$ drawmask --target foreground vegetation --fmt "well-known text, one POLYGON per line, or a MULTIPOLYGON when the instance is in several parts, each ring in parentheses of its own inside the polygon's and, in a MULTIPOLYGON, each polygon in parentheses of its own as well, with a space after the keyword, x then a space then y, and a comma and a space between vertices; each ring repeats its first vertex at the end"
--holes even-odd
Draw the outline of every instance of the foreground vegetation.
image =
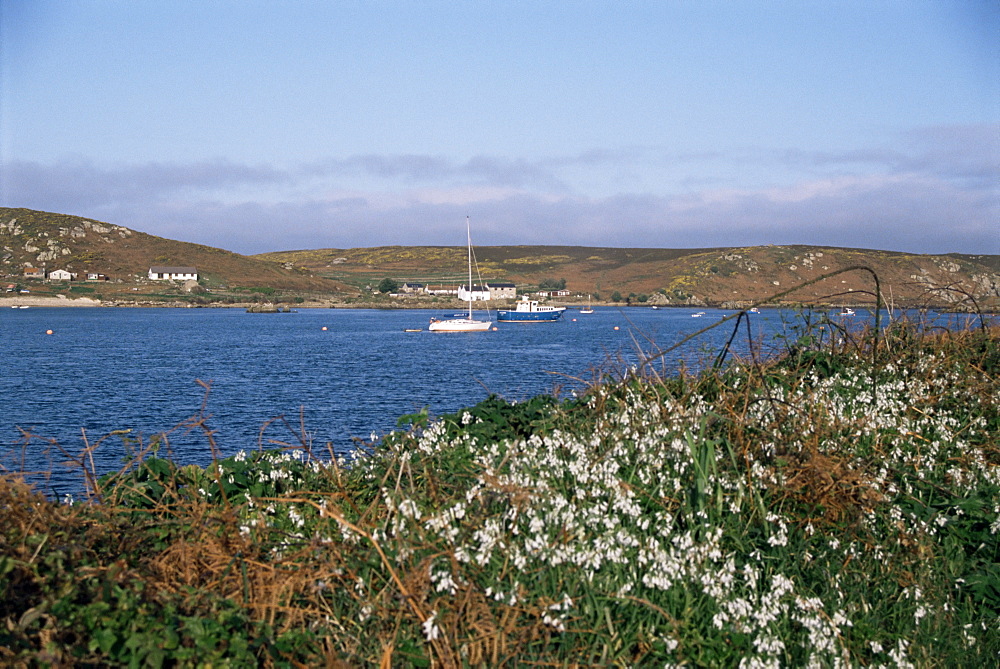
POLYGON ((1000 657, 1000 396, 1000 331, 987 328, 925 334, 899 323, 880 335, 829 331, 806 327, 777 362, 740 361, 696 375, 662 376, 653 357, 568 401, 544 396, 514 404, 495 397, 451 416, 404 416, 406 429, 382 439, 352 463, 324 457, 308 446, 244 453, 203 468, 177 465, 153 452, 118 474, 90 480, 90 500, 49 502, 10 475, 0 485, 0 662, 25 665, 402 666, 990 666, 1000 657))

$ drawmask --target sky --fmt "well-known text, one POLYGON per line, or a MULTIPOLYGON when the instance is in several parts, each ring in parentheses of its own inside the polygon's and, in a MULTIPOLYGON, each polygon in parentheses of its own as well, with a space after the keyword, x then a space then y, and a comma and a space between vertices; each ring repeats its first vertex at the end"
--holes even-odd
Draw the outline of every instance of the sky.
POLYGON ((1000 254, 1000 0, 605 0, 426 0, 204 0, 193 2, 102 0, 0 0, 0 205, 84 216, 164 237, 250 254, 281 250, 399 245, 464 245, 466 216, 470 216, 474 244, 678 248, 788 244, 830 245, 923 253, 1000 254))

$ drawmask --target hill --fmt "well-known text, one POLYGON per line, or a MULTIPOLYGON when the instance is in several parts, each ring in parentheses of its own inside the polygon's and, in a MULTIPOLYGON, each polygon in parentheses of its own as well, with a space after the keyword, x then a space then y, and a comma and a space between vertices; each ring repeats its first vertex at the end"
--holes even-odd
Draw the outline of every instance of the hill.
MULTIPOLYGON (((483 279, 516 283, 519 289, 533 289, 546 279, 565 280, 566 288, 580 297, 590 294, 608 301, 617 291, 623 299, 648 303, 739 306, 763 300, 836 271, 860 265, 871 268, 878 276, 884 296, 898 306, 968 306, 970 294, 982 308, 996 309, 1000 301, 1000 255, 924 255, 874 250, 804 246, 773 246, 691 249, 609 248, 561 246, 476 247, 477 264, 483 279)), ((290 265, 347 283, 372 285, 386 276, 400 282, 453 285, 464 282, 466 251, 464 247, 392 247, 309 250, 266 253, 254 257, 290 265)), ((778 302, 863 305, 874 302, 875 283, 866 271, 851 271, 809 285, 779 298, 778 302)))
MULTIPOLYGON (((157 237, 122 226, 70 215, 0 207, 0 275, 38 295, 67 294, 71 297, 96 297, 107 303, 150 304, 178 301, 225 304, 259 301, 351 304, 355 306, 435 306, 424 299, 395 299, 371 294, 382 278, 449 287, 466 282, 466 247, 388 247, 284 251, 245 256, 217 248, 157 237), (148 268, 157 265, 197 267, 200 285, 189 294, 183 286, 147 279, 148 268), (91 271, 108 276, 106 283, 25 281, 25 266, 76 272, 81 278, 91 271)), ((866 305, 874 302, 875 282, 867 271, 851 271, 809 284, 823 275, 858 266, 869 267, 878 275, 885 298, 897 306, 1000 309, 1000 255, 925 255, 875 250, 805 246, 763 246, 739 248, 672 249, 559 246, 493 246, 474 249, 482 279, 514 283, 522 291, 535 291, 544 280, 564 281, 572 296, 566 300, 627 301, 633 304, 744 306, 779 296, 774 302, 788 304, 866 305)))
POLYGON ((160 300, 185 296, 181 286, 147 279, 150 266, 194 266, 199 272, 201 300, 212 298, 240 301, 255 298, 290 295, 328 299, 330 295, 356 293, 351 287, 300 270, 288 269, 279 264, 207 246, 161 238, 121 226, 75 216, 17 208, 0 208, 0 273, 9 282, 24 283, 24 269, 29 266, 49 270, 64 269, 83 277, 90 272, 106 275, 109 281, 97 283, 77 281, 62 285, 36 281, 30 287, 33 293, 66 292, 81 294, 97 293, 106 300, 160 300))

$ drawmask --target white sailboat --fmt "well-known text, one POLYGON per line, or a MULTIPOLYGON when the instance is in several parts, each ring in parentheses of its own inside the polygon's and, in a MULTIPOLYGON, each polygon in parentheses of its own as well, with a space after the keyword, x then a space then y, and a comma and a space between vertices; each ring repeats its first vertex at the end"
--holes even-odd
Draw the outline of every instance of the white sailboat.
POLYGON ((492 325, 492 320, 478 320, 473 317, 473 304, 472 261, 471 230, 468 216, 467 219, 468 276, 468 313, 459 317, 440 320, 433 317, 428 327, 428 331, 447 332, 487 331, 492 325))
POLYGON ((579 313, 584 314, 590 314, 595 313, 591 305, 591 295, 588 295, 588 303, 586 308, 581 308, 579 313))

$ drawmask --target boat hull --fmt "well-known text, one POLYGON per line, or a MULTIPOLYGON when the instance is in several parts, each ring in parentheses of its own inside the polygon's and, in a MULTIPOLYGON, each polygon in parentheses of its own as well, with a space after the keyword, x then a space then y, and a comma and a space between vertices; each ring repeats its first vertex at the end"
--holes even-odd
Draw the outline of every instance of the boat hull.
POLYGON ((551 322, 559 320, 563 313, 563 310, 547 312, 522 312, 510 310, 509 311, 499 310, 497 318, 497 322, 551 322))
POLYGON ((465 318, 461 319, 449 319, 432 321, 428 327, 428 331, 445 332, 461 332, 488 331, 492 324, 492 321, 480 321, 472 319, 465 318))

